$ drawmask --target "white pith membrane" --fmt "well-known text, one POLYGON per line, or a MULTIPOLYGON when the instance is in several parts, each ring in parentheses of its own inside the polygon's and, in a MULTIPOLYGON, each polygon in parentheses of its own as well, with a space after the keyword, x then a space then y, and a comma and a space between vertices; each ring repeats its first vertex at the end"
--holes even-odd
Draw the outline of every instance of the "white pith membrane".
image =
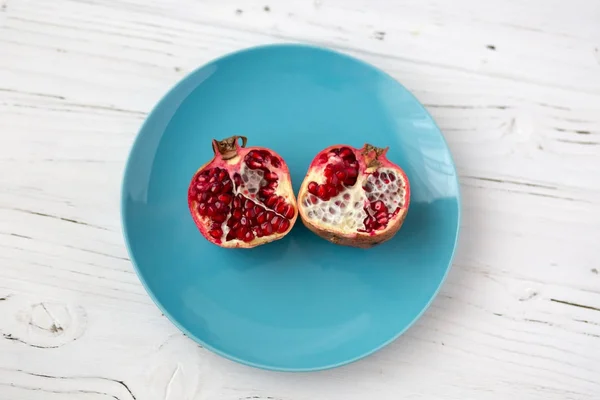
MULTIPOLYGON (((379 168, 376 174, 359 175, 356 184, 350 187, 346 187, 336 196, 324 201, 306 191, 302 199, 299 199, 301 205, 304 209, 304 215, 309 219, 318 223, 320 227, 336 230, 345 233, 354 233, 365 229, 364 221, 367 215, 375 216, 377 212, 371 209, 371 203, 380 199, 388 209, 388 220, 391 220, 404 205, 406 185, 401 176, 394 169, 386 168, 379 168), (367 192, 363 187, 371 188, 371 192, 367 192)), ((319 177, 315 173, 310 179, 322 184, 325 180, 320 170, 319 177)), ((390 226, 388 222, 385 227, 390 226)))

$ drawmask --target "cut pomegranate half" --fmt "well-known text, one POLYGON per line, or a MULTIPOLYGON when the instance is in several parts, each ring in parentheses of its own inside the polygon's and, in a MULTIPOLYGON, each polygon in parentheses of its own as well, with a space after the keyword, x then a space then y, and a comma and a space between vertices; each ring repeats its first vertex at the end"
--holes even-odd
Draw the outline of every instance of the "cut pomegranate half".
POLYGON ((358 247, 368 248, 391 239, 400 228, 407 214, 410 201, 410 186, 407 176, 401 168, 389 161, 386 157, 387 148, 383 149, 367 144, 361 149, 345 145, 337 145, 329 147, 320 152, 312 162, 298 194, 299 213, 303 222, 309 229, 325 239, 337 244, 358 247))
POLYGON ((292 229, 297 217, 297 208, 288 168, 282 158, 272 150, 258 147, 245 147, 247 140, 244 136, 235 136, 219 141, 213 140, 214 159, 199 168, 192 178, 188 191, 188 205, 193 218, 203 236, 211 242, 222 247, 233 248, 250 248, 282 238, 292 229), (241 147, 238 140, 242 141, 241 147))

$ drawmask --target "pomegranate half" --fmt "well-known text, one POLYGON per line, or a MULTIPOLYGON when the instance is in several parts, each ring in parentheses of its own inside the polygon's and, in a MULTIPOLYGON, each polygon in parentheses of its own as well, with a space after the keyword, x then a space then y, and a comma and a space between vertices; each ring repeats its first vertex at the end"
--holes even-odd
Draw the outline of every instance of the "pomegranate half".
POLYGON ((288 167, 280 156, 269 149, 257 147, 246 147, 247 137, 234 136, 220 141, 214 140, 212 144, 215 156, 211 161, 199 168, 192 178, 188 191, 188 205, 193 218, 202 235, 211 242, 222 247, 231 248, 250 248, 282 238, 292 229, 297 217, 297 207, 291 183, 288 167))
POLYGON ((410 201, 410 186, 407 176, 401 168, 389 161, 386 157, 387 148, 379 148, 366 144, 360 149, 345 145, 335 145, 322 150, 312 162, 298 194, 299 213, 304 224, 312 231, 323 238, 336 244, 366 248, 371 247, 391 239, 401 227, 407 214, 410 201))

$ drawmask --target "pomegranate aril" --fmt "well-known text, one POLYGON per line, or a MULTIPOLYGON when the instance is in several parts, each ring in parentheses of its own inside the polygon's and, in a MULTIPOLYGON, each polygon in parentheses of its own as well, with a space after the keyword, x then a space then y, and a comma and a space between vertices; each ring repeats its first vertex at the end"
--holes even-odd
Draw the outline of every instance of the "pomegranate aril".
POLYGON ((375 218, 378 219, 383 217, 387 218, 387 210, 384 210, 380 211, 375 214, 375 218))
POLYGON ((265 212, 258 214, 256 218, 257 223, 261 224, 267 220, 267 213, 265 212))
POLYGON ((335 173, 335 176, 338 180, 343 182, 347 177, 347 173, 344 171, 340 170, 335 173))
POLYGON ((282 214, 283 215, 287 218, 290 219, 295 215, 295 211, 292 205, 290 204, 289 203, 286 207, 286 208, 282 214))
POLYGON ((244 216, 242 216, 239 221, 240 223, 240 225, 245 226, 249 225, 249 223, 248 219, 244 216))
POLYGON ((389 176, 389 180, 393 182, 396 180, 396 176, 394 174, 390 173, 389 176))
POLYGON ((319 185, 315 182, 313 181, 309 183, 307 188, 309 192, 309 193, 317 195, 317 190, 319 185))
POLYGON ((278 224, 282 218, 281 217, 276 215, 276 216, 273 217, 270 222, 271 222, 271 225, 272 223, 274 227, 278 225, 278 224))
POLYGON ((329 181, 331 185, 336 186, 338 185, 339 181, 339 180, 336 175, 333 175, 330 179, 329 181))
POLYGON ((200 203, 197 208, 198 213, 202 216, 206 216, 207 214, 207 208, 206 204, 202 203, 200 203))
POLYGON ((354 154, 352 150, 348 148, 342 148, 340 151, 339 156, 344 159, 355 159, 354 154))
POLYGON ((239 208, 237 208, 233 210, 232 217, 238 220, 242 217, 243 213, 241 209, 239 208))
POLYGON ((215 215, 216 211, 216 210, 213 205, 209 205, 207 208, 207 212, 206 210, 207 215, 211 217, 215 215))
POLYGON ((328 191, 326 186, 324 185, 318 185, 316 195, 321 198, 323 198, 327 195, 328 191))
POLYGON ((234 208, 238 208, 241 207, 241 198, 238 196, 233 199, 233 206, 234 208))
POLYGON ((223 235, 223 233, 221 229, 216 229, 209 231, 209 233, 213 238, 218 239, 223 235))
POLYGON ((226 241, 230 241, 236 238, 236 231, 234 230, 230 230, 226 236, 226 241))
POLYGON ((278 180, 278 176, 276 173, 272 172, 268 172, 264 175, 264 179, 268 181, 276 181, 278 180))
POLYGON ((262 154, 258 151, 251 151, 248 155, 249 158, 252 158, 258 161, 263 161, 264 158, 262 154))
POLYGON ((269 222, 265 222, 260 225, 261 232, 262 230, 263 235, 269 235, 273 233, 273 227, 271 223, 269 222))
POLYGON ((233 177, 234 182, 236 187, 240 187, 243 183, 243 181, 240 174, 236 172, 233 177))
POLYGON ((256 215, 256 214, 253 207, 252 209, 247 209, 245 213, 245 216, 250 219, 253 219, 256 215))
POLYGON ((224 214, 218 213, 211 217, 213 221, 221 223, 226 221, 227 216, 224 214))
POLYGON ((281 160, 278 158, 274 156, 271 156, 271 165, 276 168, 282 167, 281 166, 281 160))
POLYGON ((289 220, 285 219, 282 219, 277 228, 277 232, 279 233, 283 233, 286 232, 290 225, 290 224, 289 220))
POLYGON ((217 198, 217 199, 225 204, 229 204, 231 201, 233 197, 231 195, 227 194, 220 194, 217 198))
POLYGON ((278 200, 279 197, 276 195, 271 195, 273 196, 268 197, 266 201, 265 200, 265 205, 270 208, 272 208, 277 204, 278 200))
POLYGON ((328 189, 328 195, 331 197, 335 197, 338 193, 338 192, 337 188, 333 186, 329 186, 328 189))
POLYGON ((252 241, 255 237, 255 236, 252 231, 247 231, 244 236, 243 239, 244 242, 248 242, 252 241))
POLYGON ((267 214, 267 221, 271 221, 276 215, 273 211, 269 211, 265 214, 267 214))
POLYGON ((323 171, 324 176, 329 178, 330 177, 335 173, 333 165, 329 164, 325 167, 324 173, 323 171))
POLYGON ((228 180, 224 182, 223 185, 222 193, 228 193, 232 192, 233 189, 233 185, 231 181, 229 180, 228 180))
POLYGON ((387 208, 383 202, 379 200, 371 204, 371 206, 372 210, 377 211, 381 211, 385 209, 386 209, 387 212, 387 208))
POLYGON ((262 163, 258 161, 254 160, 250 160, 248 161, 247 162, 247 166, 252 169, 258 169, 262 167, 262 163))
POLYGON ((273 195, 275 192, 275 190, 273 188, 263 187, 259 192, 260 195, 264 197, 268 197, 273 195))

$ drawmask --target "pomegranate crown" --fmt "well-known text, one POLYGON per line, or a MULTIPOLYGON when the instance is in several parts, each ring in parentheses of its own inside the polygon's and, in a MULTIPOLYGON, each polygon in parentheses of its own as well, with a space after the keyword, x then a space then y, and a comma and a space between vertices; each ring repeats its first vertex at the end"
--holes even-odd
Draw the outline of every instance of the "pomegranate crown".
POLYGON ((220 155, 222 159, 227 160, 232 158, 236 156, 238 151, 240 147, 244 148, 247 143, 247 137, 234 135, 228 138, 223 139, 219 141, 213 138, 212 144, 213 150, 215 155, 220 155), (241 146, 237 140, 241 139, 241 146))

